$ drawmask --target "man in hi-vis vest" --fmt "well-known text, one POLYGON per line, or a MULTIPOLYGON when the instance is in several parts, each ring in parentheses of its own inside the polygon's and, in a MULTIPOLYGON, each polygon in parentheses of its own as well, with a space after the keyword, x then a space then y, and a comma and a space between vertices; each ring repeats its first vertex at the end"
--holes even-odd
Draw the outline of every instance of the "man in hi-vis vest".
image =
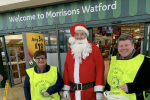
POLYGON ((24 87, 24 91, 26 100, 60 100, 60 97, 58 93, 64 85, 63 81, 58 71, 57 72, 57 67, 53 66, 51 66, 47 65, 47 59, 46 52, 41 50, 39 50, 35 52, 34 56, 37 66, 30 68, 26 70, 27 73, 25 78, 24 87))
POLYGON ((121 35, 118 40, 118 52, 117 56, 112 56, 111 59, 110 64, 110 68, 108 73, 107 82, 105 88, 105 90, 111 91, 113 95, 119 95, 127 97, 131 100, 144 100, 145 96, 144 97, 145 93, 144 92, 145 90, 150 88, 150 58, 147 57, 141 54, 137 54, 136 50, 134 48, 134 43, 132 37, 128 35, 121 35))

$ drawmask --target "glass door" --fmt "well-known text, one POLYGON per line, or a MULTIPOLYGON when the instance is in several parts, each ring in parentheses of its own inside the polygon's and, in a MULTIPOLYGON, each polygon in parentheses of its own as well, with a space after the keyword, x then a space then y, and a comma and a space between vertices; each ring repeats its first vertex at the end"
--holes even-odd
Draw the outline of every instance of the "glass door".
POLYGON ((59 63, 58 58, 58 54, 57 50, 58 52, 57 48, 58 50, 57 45, 57 35, 55 30, 53 31, 43 31, 42 33, 44 34, 45 44, 45 49, 47 53, 47 64, 50 65, 56 66, 59 67, 58 61, 59 63))
POLYGON ((71 34, 69 29, 65 29, 67 30, 59 30, 59 42, 60 46, 59 49, 60 53, 61 67, 61 73, 63 76, 64 66, 64 65, 66 58, 67 51, 70 49, 70 45, 68 41, 69 37, 71 37, 71 34))
POLYGON ((1 65, 0 69, 0 73, 3 77, 3 80, 0 84, 0 88, 4 88, 5 87, 5 83, 8 82, 11 87, 12 85, 10 74, 10 70, 8 62, 9 62, 8 57, 6 46, 5 42, 5 38, 4 37, 0 37, 0 50, 1 54, 0 55, 1 56, 0 59, 0 67, 1 65))

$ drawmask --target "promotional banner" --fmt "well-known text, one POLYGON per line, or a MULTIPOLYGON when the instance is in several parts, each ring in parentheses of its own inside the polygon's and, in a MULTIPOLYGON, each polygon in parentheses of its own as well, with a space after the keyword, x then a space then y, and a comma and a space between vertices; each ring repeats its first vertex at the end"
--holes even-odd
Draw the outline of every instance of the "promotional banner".
POLYGON ((36 63, 34 57, 34 53, 38 50, 44 50, 45 52, 45 47, 44 34, 36 33, 26 33, 26 39, 28 52, 29 60, 30 68, 33 67, 37 66, 36 65, 36 63))

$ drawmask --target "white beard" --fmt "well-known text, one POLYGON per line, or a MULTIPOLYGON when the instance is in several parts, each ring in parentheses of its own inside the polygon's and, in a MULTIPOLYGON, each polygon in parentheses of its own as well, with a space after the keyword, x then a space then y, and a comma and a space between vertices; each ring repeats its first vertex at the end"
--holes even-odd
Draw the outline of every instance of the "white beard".
POLYGON ((88 43, 87 39, 83 39, 85 40, 76 40, 75 43, 70 46, 72 50, 72 54, 74 54, 74 59, 79 59, 81 64, 82 62, 82 58, 85 59, 87 59, 85 58, 89 56, 89 53, 93 52, 92 51, 92 47, 90 43, 88 43))

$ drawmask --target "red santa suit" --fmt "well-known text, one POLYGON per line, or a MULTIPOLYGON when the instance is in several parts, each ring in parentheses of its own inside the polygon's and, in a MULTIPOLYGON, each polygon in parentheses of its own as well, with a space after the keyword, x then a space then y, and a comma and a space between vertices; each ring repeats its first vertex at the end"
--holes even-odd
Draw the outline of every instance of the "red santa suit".
POLYGON ((72 83, 81 83, 83 84, 86 83, 95 82, 95 86, 81 91, 78 91, 70 92, 71 100, 96 100, 96 92, 99 92, 104 90, 104 63, 103 58, 99 49, 95 44, 88 42, 90 43, 92 48, 92 52, 88 54, 90 55, 84 59, 82 59, 82 63, 80 63, 79 59, 75 59, 74 56, 74 54, 72 54, 72 49, 69 49, 69 51, 67 53, 64 69, 63 80, 65 85, 64 86, 63 90, 68 90, 68 91, 72 89, 70 86, 72 81, 72 83))

